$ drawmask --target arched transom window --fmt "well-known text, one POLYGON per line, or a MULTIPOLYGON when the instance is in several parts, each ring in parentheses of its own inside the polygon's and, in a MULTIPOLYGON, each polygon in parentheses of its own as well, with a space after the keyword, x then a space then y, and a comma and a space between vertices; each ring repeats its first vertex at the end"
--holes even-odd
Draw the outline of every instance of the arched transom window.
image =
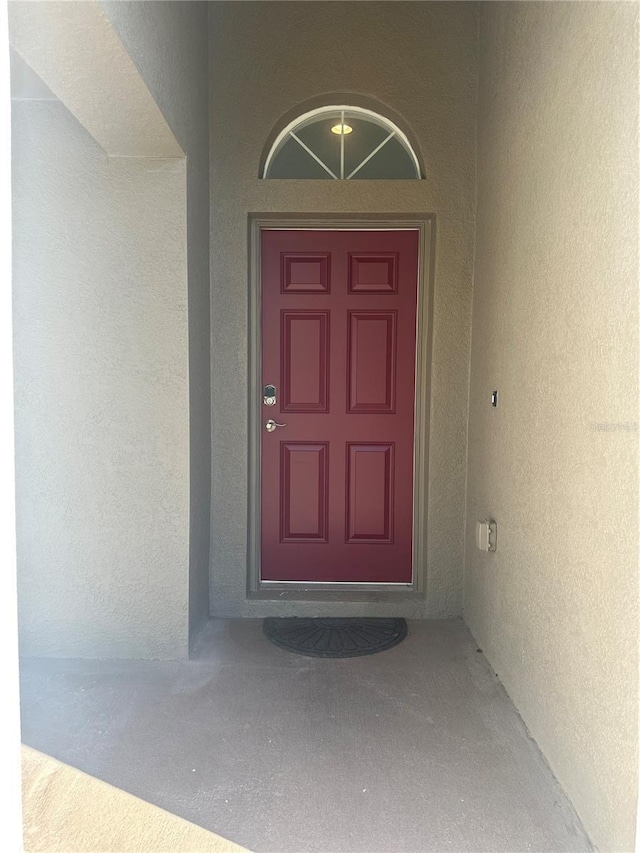
POLYGON ((310 111, 300 116, 279 133, 266 158, 262 177, 272 179, 329 179, 340 180, 363 179, 421 179, 420 163, 406 135, 397 125, 380 115, 364 108, 348 106, 330 106, 310 111))

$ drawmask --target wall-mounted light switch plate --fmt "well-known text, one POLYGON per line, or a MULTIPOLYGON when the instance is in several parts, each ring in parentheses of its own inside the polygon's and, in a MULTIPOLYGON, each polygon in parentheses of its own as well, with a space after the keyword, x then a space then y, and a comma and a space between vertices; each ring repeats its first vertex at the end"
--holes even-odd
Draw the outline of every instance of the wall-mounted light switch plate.
POLYGON ((497 544, 497 525, 495 521, 487 520, 485 521, 476 521, 476 534, 475 541, 477 549, 488 552, 496 550, 497 544))

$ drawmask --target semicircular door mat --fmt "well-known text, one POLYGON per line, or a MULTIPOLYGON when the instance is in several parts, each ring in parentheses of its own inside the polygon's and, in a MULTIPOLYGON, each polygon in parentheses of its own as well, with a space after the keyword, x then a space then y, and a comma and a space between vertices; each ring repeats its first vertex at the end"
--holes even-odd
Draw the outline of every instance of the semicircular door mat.
POLYGON ((347 658, 373 654, 390 648, 401 642, 407 636, 407 624, 404 618, 287 618, 269 617, 264 620, 264 633, 271 642, 287 651, 306 656, 326 658, 347 658))

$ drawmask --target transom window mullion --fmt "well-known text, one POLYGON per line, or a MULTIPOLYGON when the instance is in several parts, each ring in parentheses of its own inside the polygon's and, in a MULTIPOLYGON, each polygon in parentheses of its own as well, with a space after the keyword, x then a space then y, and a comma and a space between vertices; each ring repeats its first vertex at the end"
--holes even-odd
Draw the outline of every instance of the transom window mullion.
POLYGON ((347 180, 352 178, 375 154, 395 136, 395 131, 392 131, 368 156, 364 158, 360 164, 347 176, 347 180))
POLYGON ((345 113, 342 109, 341 114, 340 152, 340 179, 344 179, 345 148, 345 113))
POLYGON ((290 136, 316 161, 333 179, 338 180, 338 176, 313 152, 311 148, 304 143, 293 131, 290 131, 290 136))

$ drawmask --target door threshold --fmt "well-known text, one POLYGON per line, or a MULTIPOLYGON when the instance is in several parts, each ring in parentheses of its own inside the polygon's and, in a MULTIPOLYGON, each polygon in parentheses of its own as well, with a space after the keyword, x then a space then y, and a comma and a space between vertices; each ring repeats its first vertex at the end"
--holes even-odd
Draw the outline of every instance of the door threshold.
POLYGON ((270 587, 284 585, 288 587, 295 586, 302 588, 314 588, 321 587, 338 590, 367 588, 386 589, 412 588, 412 583, 396 582, 350 582, 328 581, 284 581, 260 580, 260 586, 265 587, 270 587))
POLYGON ((288 582, 263 582, 257 590, 248 591, 247 598, 254 600, 280 600, 350 602, 370 602, 397 603, 409 601, 415 602, 424 599, 424 594, 409 584, 332 584, 324 583, 304 584, 288 582))

